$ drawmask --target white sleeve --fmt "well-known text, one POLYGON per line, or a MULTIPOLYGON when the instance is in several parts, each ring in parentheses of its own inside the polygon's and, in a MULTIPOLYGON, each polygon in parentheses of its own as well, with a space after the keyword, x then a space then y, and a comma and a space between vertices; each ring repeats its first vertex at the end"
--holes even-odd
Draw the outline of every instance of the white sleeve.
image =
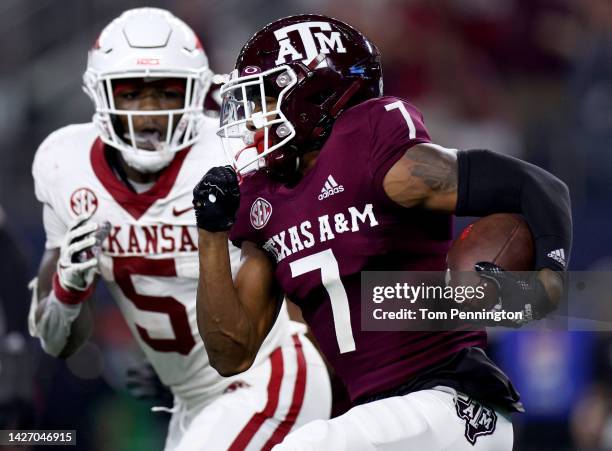
POLYGON ((66 234, 68 231, 68 226, 61 220, 57 214, 49 204, 45 203, 43 206, 43 221, 46 237, 45 249, 51 249, 60 247, 66 234))
POLYGON ((62 243, 69 226, 63 222, 58 214, 53 208, 53 200, 52 191, 54 187, 54 181, 49 175, 48 171, 52 163, 49 152, 53 145, 55 133, 47 137, 39 147, 36 152, 32 166, 32 176, 34 184, 34 189, 37 200, 43 205, 43 222, 46 235, 46 241, 45 248, 50 249, 59 247, 62 243))

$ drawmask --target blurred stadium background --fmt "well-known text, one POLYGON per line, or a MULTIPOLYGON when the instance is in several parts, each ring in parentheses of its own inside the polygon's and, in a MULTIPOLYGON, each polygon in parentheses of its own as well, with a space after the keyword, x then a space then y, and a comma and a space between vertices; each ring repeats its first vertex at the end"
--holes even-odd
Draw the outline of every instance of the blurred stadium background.
MULTIPOLYGON (((570 185, 574 209, 575 231, 571 270, 608 269, 612 266, 612 180, 612 0, 175 0, 142 2, 131 0, 2 0, 0 8, 0 270, 0 428, 15 426, 48 429, 77 429, 78 450, 161 450, 168 415, 149 413, 149 404, 131 399, 124 390, 124 369, 141 358, 121 317, 102 291, 96 305, 96 328, 91 343, 68 361, 58 361, 42 354, 37 343, 31 343, 26 337, 27 281, 34 275, 44 244, 40 207, 34 197, 30 168, 35 149, 48 133, 66 124, 88 121, 93 107, 81 90, 81 75, 85 67, 87 50, 105 24, 124 10, 138 5, 168 8, 199 32, 214 71, 229 72, 240 46, 260 27, 280 16, 317 11, 347 21, 366 33, 382 50, 386 93, 407 98, 422 110, 434 142, 454 148, 486 148, 521 157, 549 169, 570 185)), ((529 413, 516 417, 517 450, 612 450, 612 335, 601 333, 522 333, 500 332, 491 335, 491 352, 514 379, 529 413)))

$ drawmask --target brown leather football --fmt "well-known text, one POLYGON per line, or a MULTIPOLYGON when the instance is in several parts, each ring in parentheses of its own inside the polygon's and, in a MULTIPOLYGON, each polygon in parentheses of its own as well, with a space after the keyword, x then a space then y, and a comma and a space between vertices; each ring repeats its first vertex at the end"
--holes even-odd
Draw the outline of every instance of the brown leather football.
POLYGON ((474 264, 480 261, 486 261, 494 263, 508 271, 529 271, 533 269, 534 259, 534 250, 532 234, 525 220, 520 215, 500 213, 481 218, 464 229, 454 242, 447 256, 447 267, 452 270, 463 271, 470 271, 474 269, 474 264))
MULTIPOLYGON (((474 264, 483 261, 491 262, 508 271, 533 271, 534 259, 534 248, 532 234, 526 222, 520 215, 500 213, 484 217, 467 226, 454 241, 447 255, 447 267, 450 271, 451 285, 455 286, 460 285, 476 286, 484 283, 474 271, 474 264)), ((491 307, 492 294, 487 290, 487 301, 475 307, 491 307)))

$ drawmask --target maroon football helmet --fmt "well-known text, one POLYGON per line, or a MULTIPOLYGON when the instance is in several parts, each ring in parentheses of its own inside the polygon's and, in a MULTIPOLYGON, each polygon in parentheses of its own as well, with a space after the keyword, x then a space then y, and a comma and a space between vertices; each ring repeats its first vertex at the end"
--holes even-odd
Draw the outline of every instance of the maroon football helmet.
POLYGON ((320 148, 329 134, 334 121, 343 110, 370 98, 382 96, 382 72, 379 52, 375 45, 357 30, 339 20, 319 15, 297 15, 277 20, 256 33, 243 47, 236 62, 236 67, 221 90, 223 101, 219 134, 223 139, 239 174, 263 167, 278 176, 285 179, 296 171, 299 155, 309 150, 320 148))

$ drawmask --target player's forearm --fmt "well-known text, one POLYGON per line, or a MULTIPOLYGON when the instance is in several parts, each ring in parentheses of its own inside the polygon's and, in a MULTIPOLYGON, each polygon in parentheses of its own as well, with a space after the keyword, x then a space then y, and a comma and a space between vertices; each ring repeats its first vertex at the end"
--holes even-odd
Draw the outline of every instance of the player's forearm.
POLYGON ((199 230, 199 241, 200 272, 197 299, 197 315, 199 332, 205 344, 211 365, 223 376, 228 376, 243 372, 250 367, 256 354, 254 347, 255 328, 247 310, 241 302, 233 283, 230 264, 227 233, 221 232, 213 233, 203 230, 199 230))
POLYGON ((92 330, 91 314, 87 305, 67 305, 58 300, 52 291, 46 292, 42 290, 32 296, 42 296, 41 301, 33 300, 35 304, 32 332, 40 340, 42 348, 49 354, 56 357, 67 358, 76 352, 87 340, 91 334, 92 330))
POLYGON ((91 313, 89 307, 80 303, 73 305, 65 304, 54 294, 53 282, 55 278, 55 272, 60 250, 52 249, 45 252, 41 261, 37 278, 32 286, 32 300, 29 329, 32 335, 38 337, 44 350, 51 355, 64 358, 73 354, 90 336, 92 329, 91 313))

